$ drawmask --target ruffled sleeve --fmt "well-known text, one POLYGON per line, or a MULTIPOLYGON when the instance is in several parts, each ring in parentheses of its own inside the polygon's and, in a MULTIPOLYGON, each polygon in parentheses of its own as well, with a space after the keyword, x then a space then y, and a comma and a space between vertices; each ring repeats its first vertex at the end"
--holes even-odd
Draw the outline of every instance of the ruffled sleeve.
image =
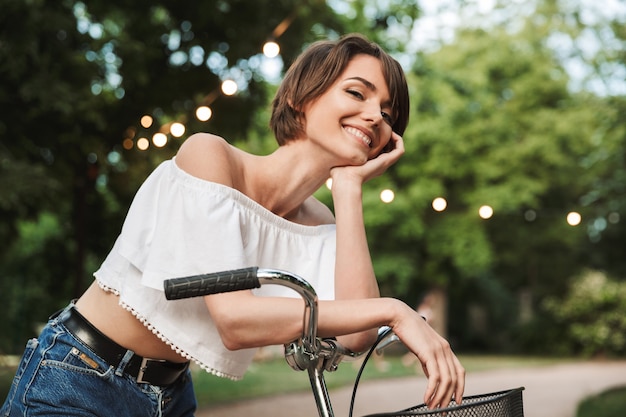
MULTIPOLYGON (((334 265, 336 246, 335 225, 305 226, 290 222, 272 213, 240 192, 229 187, 197 178, 178 168, 173 159, 163 163, 148 177, 135 196, 119 236, 108 256, 94 275, 102 288, 119 295, 120 304, 131 312, 160 338, 183 356, 192 359, 209 372, 234 379, 241 378, 252 359, 255 349, 230 351, 222 343, 217 330, 202 298, 168 301, 163 295, 163 283, 165 279, 255 266, 286 270, 297 274, 309 281, 316 290, 320 299, 334 299, 334 265)), ((260 296, 297 296, 295 292, 285 287, 267 285, 253 291, 260 296)))
POLYGON ((159 166, 140 188, 129 211, 119 239, 119 253, 142 272, 142 284, 152 288, 162 290, 164 279, 252 266, 246 264, 238 205, 231 199, 223 198, 227 188, 219 185, 205 182, 195 184, 192 177, 182 177, 172 170, 173 161, 169 161, 159 166))

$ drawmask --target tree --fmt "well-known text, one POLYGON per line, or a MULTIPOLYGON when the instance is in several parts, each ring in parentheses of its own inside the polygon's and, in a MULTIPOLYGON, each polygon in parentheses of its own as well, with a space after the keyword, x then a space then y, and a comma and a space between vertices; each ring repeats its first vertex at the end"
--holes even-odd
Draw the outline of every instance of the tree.
POLYGON ((412 303, 419 298, 419 287, 438 286, 448 289, 451 298, 452 334, 460 339, 462 347, 506 347, 507 333, 519 319, 518 300, 530 294, 529 311, 533 312, 542 297, 563 292, 574 274, 590 262, 584 251, 588 239, 586 230, 569 226, 564 219, 569 210, 580 210, 585 218, 590 210, 580 205, 580 198, 594 188, 599 171, 584 166, 588 156, 603 149, 594 140, 601 130, 608 106, 605 100, 590 93, 572 91, 569 86, 570 78, 555 53, 545 41, 550 29, 534 23, 543 21, 531 16, 514 31, 507 27, 459 29, 454 42, 435 52, 422 54, 412 73, 414 113, 405 137, 407 153, 390 177, 373 186, 378 190, 387 186, 396 191, 396 200, 386 208, 371 194, 368 222, 373 252, 385 254, 377 263, 377 270, 388 278, 386 289, 403 295, 412 303), (446 197, 448 206, 444 212, 436 212, 429 206, 435 197, 446 197), (482 220, 477 209, 484 204, 494 208, 493 218, 482 220), (471 322, 477 317, 474 313, 487 317, 483 329, 471 322))
POLYGON ((0 350, 21 350, 21 341, 33 333, 34 323, 79 294, 91 280, 90 273, 97 268, 117 235, 127 208, 139 184, 156 165, 173 155, 182 141, 169 134, 171 122, 185 122, 185 136, 200 130, 216 133, 245 148, 259 152, 269 152, 276 146, 267 128, 267 108, 274 86, 264 80, 261 49, 266 40, 277 40, 281 48, 280 58, 285 68, 309 42, 358 30, 376 39, 375 32, 391 25, 395 16, 415 16, 417 12, 412 1, 398 0, 388 12, 373 0, 351 2, 348 7, 362 17, 374 13, 376 20, 351 20, 341 16, 324 1, 264 0, 215 1, 202 4, 167 0, 123 2, 86 1, 0 0, 0 109, 4 117, 0 121, 0 213, 4 220, 0 228, 0 239, 9 244, 0 247, 0 298, 9 313, 0 330, 12 336, 0 341, 0 350), (147 153, 137 149, 139 138, 149 138, 161 130, 170 138, 163 148, 152 146, 147 153), (200 122, 193 116, 197 105, 210 104, 214 116, 207 122, 200 122), (237 81, 240 92, 232 97, 220 93, 220 83, 227 78, 237 81), (139 122, 144 114, 152 117, 152 124, 144 126, 139 122))
POLYGON ((171 140, 164 148, 141 152, 133 144, 141 137, 149 137, 175 120, 187 123, 187 134, 206 129, 235 141, 242 141, 255 118, 256 109, 267 104, 268 88, 261 74, 261 46, 273 36, 280 36, 282 60, 288 62, 300 52, 301 46, 330 31, 342 32, 337 16, 324 2, 270 1, 219 1, 200 4, 174 1, 146 2, 2 0, 0 22, 0 108, 2 112, 0 156, 0 213, 3 217, 0 239, 8 243, 0 248, 0 298, 9 314, 0 331, 15 336, 1 341, 0 350, 20 350, 23 340, 33 333, 32 324, 80 293, 91 280, 89 276, 103 258, 118 232, 131 197, 149 170, 174 153, 181 141, 171 140), (194 107, 209 100, 215 116, 206 124, 193 120, 194 107), (230 98, 218 92, 224 78, 235 78, 243 92, 230 98), (155 122, 147 128, 140 126, 140 118, 148 113, 155 122), (133 146, 132 150, 123 148, 125 138, 133 146))

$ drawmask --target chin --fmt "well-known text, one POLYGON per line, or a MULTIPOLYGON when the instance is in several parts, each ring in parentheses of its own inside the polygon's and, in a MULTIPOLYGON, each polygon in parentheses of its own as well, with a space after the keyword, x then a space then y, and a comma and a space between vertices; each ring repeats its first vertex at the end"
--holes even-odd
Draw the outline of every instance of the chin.
POLYGON ((353 158, 352 159, 352 165, 359 166, 364 164, 369 160, 373 158, 368 155, 365 156, 361 155, 360 155, 353 158))

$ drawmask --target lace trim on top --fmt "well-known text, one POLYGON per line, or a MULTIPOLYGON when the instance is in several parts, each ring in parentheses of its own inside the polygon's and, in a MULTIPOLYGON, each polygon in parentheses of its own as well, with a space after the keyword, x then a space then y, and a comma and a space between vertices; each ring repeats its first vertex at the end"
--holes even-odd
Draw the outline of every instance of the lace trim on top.
MULTIPOLYGON (((147 328, 174 351, 186 359, 192 361, 202 369, 207 372, 216 376, 226 378, 234 381, 241 380, 242 376, 235 376, 217 370, 208 366, 188 353, 178 347, 172 342, 164 336, 153 326, 152 326, 148 320, 137 312, 130 306, 126 303, 120 300, 119 305, 129 312, 147 328)), ((97 282, 100 288, 105 291, 113 294, 119 297, 120 295, 119 291, 97 280, 97 282)))

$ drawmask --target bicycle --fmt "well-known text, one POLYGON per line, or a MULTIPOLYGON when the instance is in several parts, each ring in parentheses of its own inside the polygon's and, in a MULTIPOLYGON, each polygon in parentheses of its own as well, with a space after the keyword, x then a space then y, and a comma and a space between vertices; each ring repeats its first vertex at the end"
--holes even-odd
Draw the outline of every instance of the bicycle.
MULTIPOLYGON (((269 284, 285 286, 297 292, 305 301, 302 338, 285 345, 285 360, 296 371, 307 371, 311 387, 320 417, 334 417, 330 396, 325 382, 324 373, 335 371, 344 358, 354 359, 366 355, 355 380, 348 417, 352 417, 355 398, 359 381, 367 361, 372 354, 400 340, 387 326, 379 329, 377 341, 368 351, 356 353, 345 348, 332 338, 317 338, 317 296, 313 287, 304 279, 294 274, 282 270, 251 267, 241 269, 169 279, 164 282, 165 297, 169 300, 180 299, 255 288, 269 284)), ((523 417, 523 405, 522 392, 525 388, 521 387, 508 390, 464 397, 460 404, 454 403, 444 408, 430 409, 424 404, 395 412, 369 414, 363 417, 409 417, 418 416, 441 417, 523 417)))

